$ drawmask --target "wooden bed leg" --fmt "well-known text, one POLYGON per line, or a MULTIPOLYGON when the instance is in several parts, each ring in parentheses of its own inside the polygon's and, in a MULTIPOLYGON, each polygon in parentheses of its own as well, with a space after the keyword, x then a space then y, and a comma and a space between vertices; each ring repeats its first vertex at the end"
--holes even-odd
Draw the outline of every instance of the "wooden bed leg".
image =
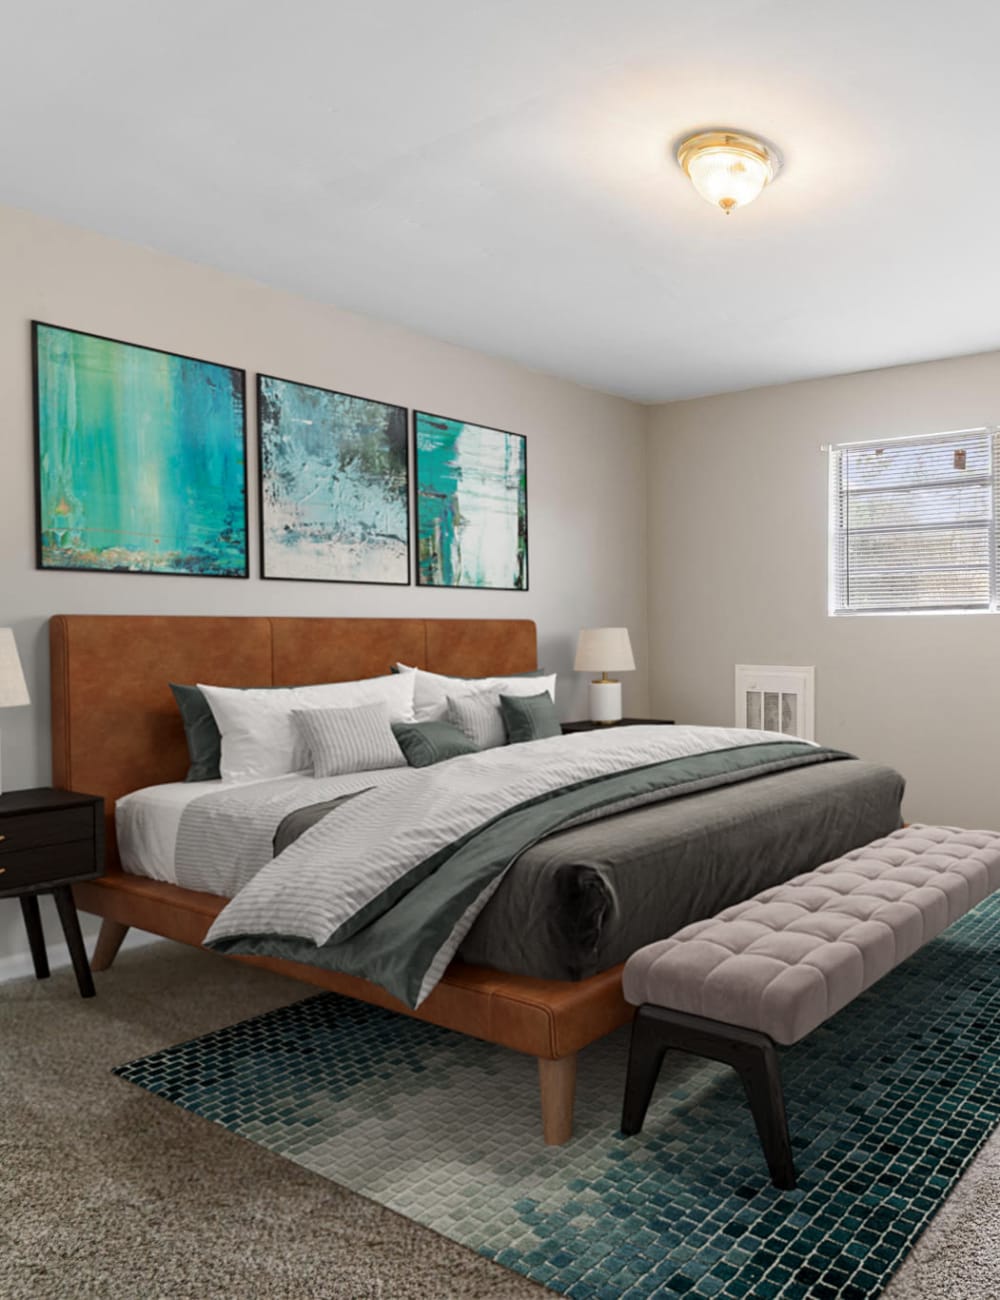
POLYGON ((129 929, 127 925, 108 919, 103 919, 90 964, 91 971, 102 971, 110 968, 119 949, 129 929))
POLYGON ((572 1136, 577 1056, 573 1054, 559 1059, 538 1058, 543 1132, 545 1145, 562 1145, 572 1136))

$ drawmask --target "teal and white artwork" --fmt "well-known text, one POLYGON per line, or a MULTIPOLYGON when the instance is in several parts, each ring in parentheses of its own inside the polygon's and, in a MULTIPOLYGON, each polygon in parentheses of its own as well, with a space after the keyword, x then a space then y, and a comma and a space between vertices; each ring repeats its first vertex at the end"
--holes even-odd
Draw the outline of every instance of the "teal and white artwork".
POLYGON ((417 411, 415 415, 418 550, 417 577, 418 585, 517 590, 528 589, 527 477, 525 436, 417 411))
POLYGON ((409 581, 409 541, 407 408, 260 374, 258 378, 258 414, 261 486, 261 575, 266 578, 406 585, 409 581))
POLYGON ((40 568, 247 577, 245 371, 35 321, 33 328, 39 524, 37 561, 40 568))

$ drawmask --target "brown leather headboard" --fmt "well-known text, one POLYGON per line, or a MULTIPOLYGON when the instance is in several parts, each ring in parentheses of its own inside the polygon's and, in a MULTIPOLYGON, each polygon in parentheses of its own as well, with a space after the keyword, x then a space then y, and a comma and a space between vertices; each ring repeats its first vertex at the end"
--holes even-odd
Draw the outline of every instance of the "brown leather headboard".
POLYGON ((57 615, 50 619, 53 785, 105 797, 109 866, 117 863, 113 818, 114 801, 131 790, 184 778, 188 761, 182 724, 169 687, 169 682, 248 686, 292 685, 350 680, 385 674, 395 661, 450 675, 475 676, 525 671, 537 667, 536 627, 530 620, 463 620, 57 615))

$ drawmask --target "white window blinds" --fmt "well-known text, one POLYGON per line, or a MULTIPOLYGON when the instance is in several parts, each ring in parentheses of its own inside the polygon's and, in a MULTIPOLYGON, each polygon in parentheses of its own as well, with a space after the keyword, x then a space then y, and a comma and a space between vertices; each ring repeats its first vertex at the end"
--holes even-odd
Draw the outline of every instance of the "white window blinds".
POLYGON ((998 458, 1000 454, 1000 432, 984 428, 918 438, 848 444, 831 448, 832 529, 831 540, 830 606, 832 613, 950 610, 994 610, 998 609, 997 570, 998 458))

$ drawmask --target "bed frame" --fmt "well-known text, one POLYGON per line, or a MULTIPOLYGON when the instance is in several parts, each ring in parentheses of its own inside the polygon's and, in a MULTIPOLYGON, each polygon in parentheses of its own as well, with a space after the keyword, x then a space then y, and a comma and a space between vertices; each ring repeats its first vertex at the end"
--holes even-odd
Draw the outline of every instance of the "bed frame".
MULTIPOLYGON (((50 620, 52 703, 53 785, 105 798, 107 872, 102 878, 73 887, 79 909, 104 918, 91 963, 95 972, 109 969, 129 927, 198 946, 227 899, 121 872, 115 839, 114 804, 125 793, 150 785, 183 779, 188 761, 183 728, 168 683, 202 681, 225 686, 291 685, 350 680, 384 674, 396 660, 448 675, 477 676, 525 671, 537 667, 536 628, 528 620, 459 620, 57 615, 50 620)), ((577 1051, 630 1020, 634 1011, 622 998, 620 966, 579 982, 536 979, 453 962, 433 992, 415 1012, 368 981, 277 958, 229 957, 534 1056, 538 1059, 543 1134, 546 1144, 560 1145, 572 1135, 577 1051)))

